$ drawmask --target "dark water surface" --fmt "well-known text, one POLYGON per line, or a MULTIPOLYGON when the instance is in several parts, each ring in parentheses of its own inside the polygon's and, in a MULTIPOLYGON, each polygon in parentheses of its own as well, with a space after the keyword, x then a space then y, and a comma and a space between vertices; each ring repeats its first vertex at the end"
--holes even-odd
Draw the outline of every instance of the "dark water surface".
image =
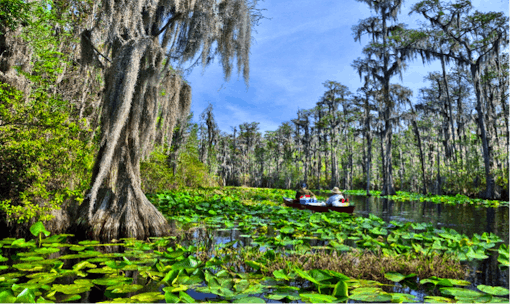
POLYGON ((438 204, 431 202, 396 202, 392 200, 382 198, 359 196, 347 196, 351 202, 356 206, 354 213, 360 216, 367 217, 371 214, 378 216, 388 223, 392 220, 402 222, 427 223, 431 223, 437 228, 445 227, 453 229, 462 234, 464 234, 471 238, 474 233, 481 234, 485 232, 490 232, 496 234, 503 240, 505 244, 509 244, 509 207, 488 208, 480 206, 468 205, 454 205, 438 204))
MULTIPOLYGON (((489 208, 471 205, 456 205, 438 204, 431 202, 397 202, 388 199, 362 196, 348 196, 349 200, 356 205, 355 214, 360 216, 367 217, 371 214, 378 216, 387 222, 394 221, 419 223, 424 222, 431 223, 437 228, 446 227, 454 230, 471 238, 476 233, 480 235, 485 232, 493 233, 499 236, 505 244, 509 244, 509 207, 489 208)), ((504 270, 499 267, 497 259, 498 253, 494 252, 489 258, 481 261, 474 261, 469 263, 472 270, 468 279, 476 285, 480 284, 509 287, 509 269, 504 270)))

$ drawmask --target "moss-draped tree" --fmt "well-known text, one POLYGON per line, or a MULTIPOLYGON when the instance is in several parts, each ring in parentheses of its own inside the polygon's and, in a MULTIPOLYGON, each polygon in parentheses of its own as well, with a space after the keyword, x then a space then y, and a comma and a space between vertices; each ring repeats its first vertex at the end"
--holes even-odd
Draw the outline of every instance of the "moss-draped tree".
POLYGON ((383 114, 384 124, 381 135, 384 142, 382 154, 383 180, 383 186, 382 191, 383 195, 392 195, 396 194, 393 182, 392 155, 392 140, 393 124, 395 119, 393 111, 394 107, 394 102, 391 98, 390 89, 390 79, 399 73, 402 78, 402 72, 405 67, 405 61, 409 56, 404 52, 400 52, 393 43, 395 31, 406 27, 402 24, 397 23, 397 16, 404 0, 383 0, 379 1, 367 0, 356 0, 368 5, 371 9, 375 11, 377 15, 359 21, 358 25, 353 26, 352 30, 356 41, 360 40, 362 35, 368 34, 371 38, 371 43, 364 48, 363 53, 367 56, 364 58, 359 58, 353 62, 352 66, 358 71, 360 78, 364 75, 368 75, 375 81, 381 84, 382 88, 382 95, 385 106, 383 114))
POLYGON ((226 79, 230 76, 233 66, 248 82, 251 30, 260 17, 254 0, 103 0, 97 6, 98 12, 95 24, 82 33, 82 63, 105 66, 105 90, 101 123, 101 139, 88 195, 79 208, 73 229, 75 233, 102 240, 124 237, 145 238, 149 236, 159 236, 168 233, 168 225, 164 217, 148 200, 142 191, 140 183, 140 160, 149 153, 156 139, 166 139, 166 143, 170 144, 172 131, 177 119, 188 114, 191 101, 191 87, 170 67, 173 62, 180 64, 190 62, 192 67, 200 63, 205 67, 216 56, 220 57, 226 79))
POLYGON ((438 1, 420 1, 412 7, 411 12, 420 14, 430 22, 430 30, 424 38, 408 48, 409 52, 419 53, 425 62, 434 59, 440 59, 442 63, 453 61, 459 66, 468 67, 471 73, 471 80, 476 99, 477 122, 481 138, 485 173, 486 183, 485 198, 493 198, 495 182, 492 170, 494 159, 494 147, 492 135, 488 130, 486 114, 488 113, 488 107, 483 88, 483 69, 490 63, 498 58, 501 50, 508 46, 509 42, 507 27, 508 19, 502 12, 492 12, 484 13, 477 11, 470 13, 472 9, 471 0, 461 0, 451 3, 442 3, 438 1), (446 38, 438 40, 437 35, 446 38))

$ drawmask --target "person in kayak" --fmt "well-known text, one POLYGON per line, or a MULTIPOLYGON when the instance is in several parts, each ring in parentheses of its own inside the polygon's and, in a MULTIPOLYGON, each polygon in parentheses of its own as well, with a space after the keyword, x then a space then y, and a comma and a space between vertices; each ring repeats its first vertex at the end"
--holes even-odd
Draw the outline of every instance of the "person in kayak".
POLYGON ((315 194, 309 190, 307 188, 307 184, 303 182, 304 183, 299 184, 299 188, 296 193, 295 198, 297 200, 298 200, 302 197, 306 197, 307 196, 311 198, 315 198, 315 194))
POLYGON ((326 202, 326 205, 329 206, 341 207, 345 206, 349 206, 349 203, 345 201, 345 199, 338 187, 335 187, 331 190, 332 196, 330 196, 326 202), (342 202, 343 200, 344 200, 344 202, 342 202))

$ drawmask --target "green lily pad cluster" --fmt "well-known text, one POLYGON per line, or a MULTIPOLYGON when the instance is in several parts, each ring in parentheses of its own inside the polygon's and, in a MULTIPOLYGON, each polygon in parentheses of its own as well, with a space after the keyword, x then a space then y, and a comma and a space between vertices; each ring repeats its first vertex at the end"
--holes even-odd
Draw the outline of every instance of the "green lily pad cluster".
POLYGON ((97 241, 85 240, 72 244, 68 242, 69 234, 51 235, 44 232, 42 223, 37 223, 31 230, 35 238, 30 240, 9 238, 0 241, 0 302, 50 303, 55 302, 85 302, 92 293, 99 293, 102 298, 98 302, 106 303, 169 302, 262 303, 268 301, 298 301, 319 303, 352 301, 371 302, 403 302, 438 301, 461 302, 508 301, 508 288, 477 285, 478 291, 467 281, 432 276, 419 278, 414 273, 384 272, 385 281, 381 282, 350 277, 338 271, 318 268, 305 268, 304 264, 322 251, 342 253, 362 249, 394 256, 419 256, 450 252, 458 255, 463 252, 467 259, 480 259, 482 254, 498 253, 501 267, 508 267, 508 248, 493 234, 475 235, 472 239, 448 229, 438 230, 427 224, 387 223, 376 217, 362 218, 334 212, 323 214, 280 206, 281 195, 292 196, 282 191, 252 191, 244 189, 227 189, 220 193, 208 193, 204 190, 160 194, 155 203, 160 209, 168 205, 167 217, 189 227, 202 226, 211 231, 219 229, 240 231, 250 243, 242 246, 238 240, 213 245, 198 241, 184 241, 184 236, 160 237, 144 241, 127 238, 111 244, 101 244, 97 241), (421 296, 392 292, 394 284, 408 284, 418 281, 421 296), (303 263, 290 263, 273 271, 275 262, 284 263, 287 256, 303 257, 303 263), (119 252, 112 252, 112 246, 123 249, 119 252), (423 288, 431 286, 423 297, 423 288))
MULTIPOLYGON (((307 210, 299 210, 282 206, 282 195, 277 198, 272 196, 266 201, 258 189, 252 190, 255 196, 261 200, 258 204, 247 204, 240 198, 235 198, 237 193, 244 193, 238 197, 247 197, 247 189, 226 188, 223 195, 215 194, 202 190, 167 192, 159 194, 155 200, 156 206, 169 206, 166 215, 169 219, 182 223, 197 225, 204 224, 208 227, 222 227, 226 229, 240 229, 245 235, 250 234, 253 239, 252 245, 271 248, 282 248, 290 245, 297 246, 304 244, 303 237, 315 237, 326 242, 323 245, 335 250, 346 251, 357 248, 380 251, 387 255, 416 254, 449 254, 461 261, 484 260, 493 252, 499 254, 499 259, 502 266, 508 266, 508 255, 505 256, 505 246, 497 235, 491 233, 475 234, 470 238, 449 228, 435 229, 431 223, 404 223, 391 221, 389 225, 373 214, 369 218, 357 217, 338 212, 320 213, 313 213, 307 210), (267 234, 271 227, 278 232, 274 237, 267 234)), ((275 193, 289 195, 288 190, 279 190, 275 193)))

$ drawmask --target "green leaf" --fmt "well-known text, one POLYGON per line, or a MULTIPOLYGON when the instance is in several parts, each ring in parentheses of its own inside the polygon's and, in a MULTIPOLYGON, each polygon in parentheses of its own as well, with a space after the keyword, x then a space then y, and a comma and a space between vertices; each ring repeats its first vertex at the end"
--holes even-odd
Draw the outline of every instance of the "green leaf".
POLYGON ((130 283, 132 282, 132 278, 124 277, 106 277, 104 278, 96 279, 92 280, 93 283, 97 285, 117 285, 123 283, 130 283))
POLYGON ((81 296, 77 294, 73 294, 75 295, 68 295, 64 296, 61 300, 63 302, 70 302, 75 301, 81 299, 81 296))
POLYGON ((90 290, 92 286, 93 285, 77 284, 64 285, 60 284, 54 284, 53 286, 52 284, 52 289, 58 292, 60 292, 66 294, 79 294, 90 290))
POLYGON ((389 280, 395 282, 399 282, 405 279, 406 277, 403 275, 397 272, 388 272, 384 274, 384 277, 389 280))
POLYGON ((294 268, 294 270, 298 276, 299 275, 302 278, 307 280, 311 282, 316 284, 320 284, 320 282, 316 280, 307 273, 304 271, 298 268, 294 268))
POLYGON ((46 299, 42 297, 39 297, 36 301, 36 303, 53 303, 55 302, 46 299))
MULTIPOLYGON (((122 285, 113 286, 115 287, 112 291, 112 293, 119 293, 117 294, 126 293, 135 292, 143 288, 143 286, 142 285, 132 284, 120 284, 122 285)), ((109 286, 108 288, 110 288, 109 286)))
POLYGON ((0 292, 0 302, 3 303, 13 303, 16 301, 16 297, 13 294, 11 290, 5 290, 0 292))
POLYGON ((200 261, 196 258, 192 256, 187 256, 189 257, 185 259, 172 265, 172 269, 174 270, 185 269, 196 268, 200 263, 200 261))
POLYGON ((73 266, 73 270, 76 271, 86 268, 97 268, 97 265, 91 263, 87 261, 83 261, 74 265, 73 266))
POLYGON ((447 279, 452 285, 457 286, 467 286, 471 285, 471 282, 463 280, 453 279, 447 279))
POLYGON ((35 295, 33 290, 26 288, 16 297, 16 302, 19 303, 35 303, 35 295))
POLYGON ((273 271, 273 274, 276 279, 283 280, 290 280, 290 279, 285 273, 283 269, 279 269, 281 270, 277 270, 273 271))
POLYGON ((348 286, 346 282, 347 281, 339 281, 335 286, 332 295, 336 297, 348 297, 348 286))
POLYGON ((457 296, 465 298, 470 297, 478 297, 484 294, 481 293, 476 291, 475 291, 463 288, 455 287, 442 287, 444 288, 440 288, 441 293, 445 295, 453 296, 457 296))
POLYGON ((168 303, 178 303, 179 301, 179 297, 170 292, 165 292, 165 302, 168 303))
POLYGON ((20 263, 18 264, 14 264, 12 267, 22 271, 39 271, 44 269, 44 266, 39 264, 31 263, 20 263))
POLYGON ((174 284, 175 281, 179 275, 181 271, 182 270, 171 270, 171 271, 167 273, 163 279, 160 281, 164 283, 166 282, 169 282, 170 284, 174 284))
POLYGON ((486 293, 497 296, 504 296, 509 295, 509 289, 502 287, 497 286, 495 287, 484 285, 481 284, 476 287, 481 291, 486 293))
POLYGON ((183 291, 179 291, 179 298, 180 302, 187 303, 195 303, 196 301, 189 295, 185 292, 183 291))
POLYGON ((293 227, 289 226, 285 226, 280 229, 280 233, 288 234, 292 234, 295 230, 293 227))
POLYGON ((375 293, 371 294, 354 294, 350 296, 349 295, 349 299, 354 300, 365 302, 378 303, 384 302, 388 302, 392 300, 392 296, 390 294, 382 293, 375 293))
POLYGON ((246 260, 245 263, 246 264, 252 268, 257 270, 261 269, 265 269, 266 267, 262 264, 255 261, 250 260, 246 260))
POLYGON ((50 232, 46 230, 42 222, 41 223, 40 221, 35 223, 30 227, 30 231, 34 236, 38 237, 40 233, 43 233, 47 238, 50 234, 50 232))
POLYGON ((165 295, 163 295, 159 292, 145 292, 147 293, 143 293, 132 296, 130 299, 135 300, 139 302, 154 302, 165 299, 165 295))
POLYGON ((337 301, 337 298, 333 296, 329 295, 320 294, 312 293, 304 293, 300 294, 300 296, 303 301, 314 303, 329 303, 337 301))
POLYGON ((242 297, 244 298, 238 298, 231 302, 233 303, 266 303, 263 299, 256 297, 242 297))
POLYGON ((396 293, 391 293, 392 298, 391 301, 393 303, 403 303, 416 302, 416 298, 415 296, 410 294, 396 293))
POLYGON ((424 298, 424 302, 429 303, 453 303, 457 302, 453 299, 439 296, 427 296, 424 298))

